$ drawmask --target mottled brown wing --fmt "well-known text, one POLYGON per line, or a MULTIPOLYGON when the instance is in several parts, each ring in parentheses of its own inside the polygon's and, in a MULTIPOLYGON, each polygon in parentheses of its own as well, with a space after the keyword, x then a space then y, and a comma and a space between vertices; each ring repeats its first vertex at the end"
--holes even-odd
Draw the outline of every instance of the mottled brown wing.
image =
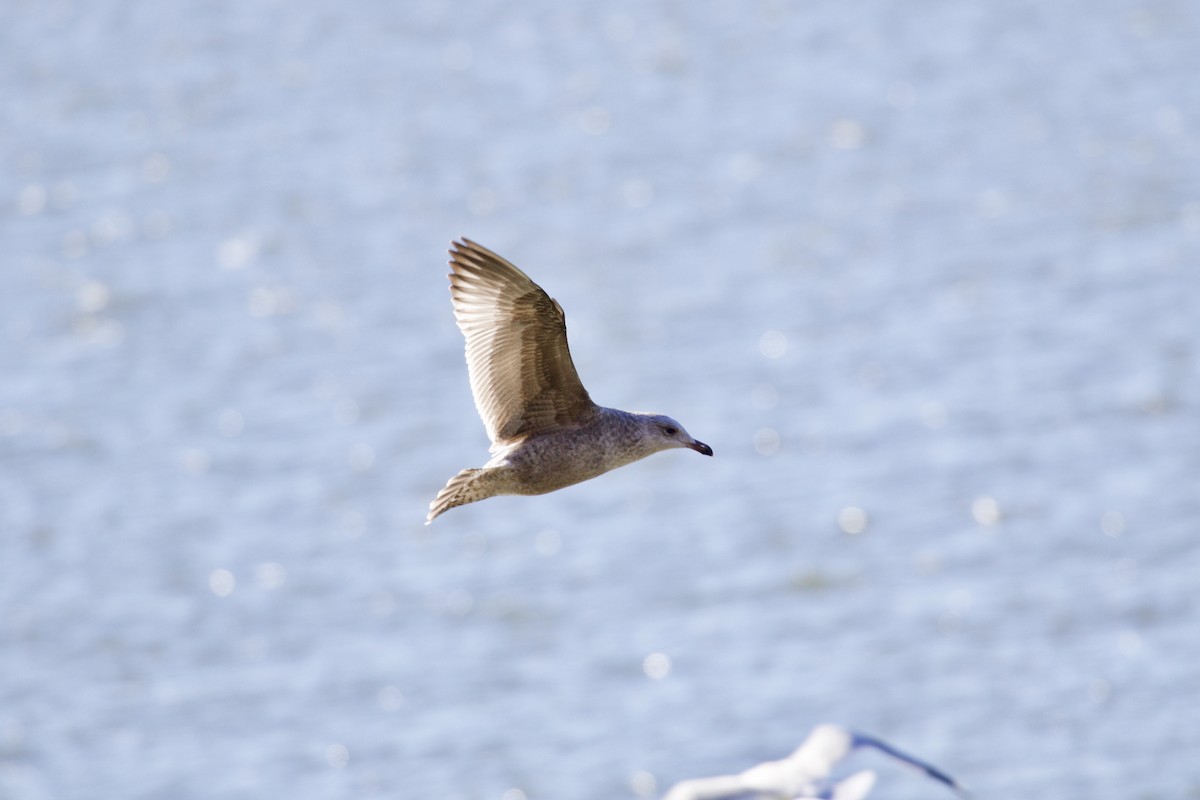
POLYGON ((456 321, 465 338, 470 381, 477 408, 495 449, 515 440, 550 429, 575 426, 590 420, 596 408, 580 381, 569 353, 564 314, 560 306, 513 264, 466 238, 452 243, 450 285, 456 321))

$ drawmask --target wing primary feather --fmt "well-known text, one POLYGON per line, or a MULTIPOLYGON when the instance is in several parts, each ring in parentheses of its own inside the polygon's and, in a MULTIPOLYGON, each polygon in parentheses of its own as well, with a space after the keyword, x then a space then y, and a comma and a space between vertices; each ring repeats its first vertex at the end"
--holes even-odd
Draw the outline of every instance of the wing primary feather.
POLYGON ((466 358, 476 405, 495 449, 513 441, 548 430, 583 424, 595 413, 595 407, 579 379, 569 353, 564 315, 561 306, 516 266, 481 245, 465 238, 452 243, 449 280, 456 321, 466 340, 466 358))

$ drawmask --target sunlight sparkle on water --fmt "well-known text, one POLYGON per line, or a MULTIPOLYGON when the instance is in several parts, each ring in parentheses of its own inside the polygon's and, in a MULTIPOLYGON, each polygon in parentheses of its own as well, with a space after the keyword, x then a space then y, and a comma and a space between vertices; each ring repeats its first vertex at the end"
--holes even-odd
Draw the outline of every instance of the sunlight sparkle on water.
POLYGON ((208 471, 211 465, 211 458, 207 452, 198 448, 186 448, 181 451, 179 457, 180 465, 185 472, 192 475, 199 475, 208 471))
POLYGON ((847 119, 842 119, 834 122, 829 131, 829 142, 834 148, 844 150, 852 150, 860 148, 865 140, 865 130, 859 122, 847 119))
POLYGON ((1118 511, 1110 510, 1101 515, 1100 526, 1103 533, 1112 538, 1118 538, 1126 531, 1126 522, 1123 514, 1118 511))
POLYGON ((108 306, 111 298, 111 292, 105 284, 97 280, 89 280, 82 284, 76 291, 76 302, 79 310, 88 313, 97 313, 108 306))
POLYGON ((224 269, 239 269, 244 267, 256 257, 259 249, 258 241, 250 235, 240 235, 225 240, 217 247, 216 260, 219 266, 224 269))
POLYGON ((664 678, 670 673, 671 667, 670 659, 663 653, 657 652, 647 655, 643 662, 643 669, 646 675, 652 679, 657 680, 664 678))
POLYGON ((749 183, 758 178, 763 173, 763 165, 758 156, 750 152, 740 152, 730 158, 727 169, 730 177, 740 183, 749 183))
POLYGON ((43 211, 47 202, 48 194, 44 186, 37 184, 31 184, 24 187, 19 193, 17 205, 20 215, 29 216, 37 215, 43 211))
POLYGON ((259 318, 288 313, 295 311, 295 302, 291 291, 285 287, 260 286, 253 289, 248 296, 247 306, 251 316, 259 318))
POLYGON ((339 425, 348 426, 352 425, 358 420, 360 412, 358 403, 354 400, 350 398, 341 398, 334 404, 334 416, 335 420, 339 425))
POLYGON ((1117 648, 1121 655, 1127 657, 1133 657, 1139 655, 1143 648, 1143 641, 1142 637, 1138 632, 1131 630, 1125 630, 1120 633, 1117 638, 1117 648))
POLYGON ((72 330, 84 341, 88 343, 111 347, 121 344, 125 336, 125 329, 121 322, 95 314, 85 314, 75 319, 72 325, 72 330))
POLYGON ((761 335, 758 343, 758 347, 763 356, 770 359, 776 359, 780 358, 787 352, 788 344, 786 335, 782 332, 778 330, 768 330, 761 335))
POLYGON ((653 774, 644 770, 638 770, 631 775, 630 780, 630 787, 637 797, 653 797, 657 795, 658 787, 657 780, 653 774))
POLYGON ((121 241, 129 237, 133 229, 133 221, 128 213, 121 211, 110 211, 99 218, 91 225, 91 236, 94 243, 101 246, 108 245, 121 241))
POLYGON ((348 749, 343 744, 332 744, 327 747, 325 751, 325 757, 330 766, 336 769, 344 769, 348 764, 350 757, 348 749))
POLYGON ((978 524, 986 526, 994 526, 1000 521, 1001 513, 998 503, 995 499, 989 496, 983 496, 975 499, 972 503, 971 508, 972 516, 978 524))
POLYGON ((230 595, 234 591, 236 584, 236 579, 232 572, 226 569, 216 569, 210 573, 209 580, 209 587, 213 594, 219 597, 225 597, 230 595))
POLYGON ((754 434, 753 443, 755 449, 760 455, 767 456, 773 455, 779 450, 781 443, 781 438, 778 432, 771 428, 763 427, 754 434))
POLYGON ((839 512, 837 520, 839 528, 846 534, 855 535, 864 532, 868 526, 869 520, 868 516, 864 509, 854 506, 849 506, 844 508, 839 512))
POLYGON ((255 570, 255 581, 262 589, 271 590, 279 588, 283 585, 286 579, 286 570, 282 565, 276 562, 267 562, 257 566, 255 570))
POLYGON ((379 690, 377 697, 378 704, 383 711, 394 712, 400 709, 404 702, 404 695, 396 686, 388 685, 379 690))

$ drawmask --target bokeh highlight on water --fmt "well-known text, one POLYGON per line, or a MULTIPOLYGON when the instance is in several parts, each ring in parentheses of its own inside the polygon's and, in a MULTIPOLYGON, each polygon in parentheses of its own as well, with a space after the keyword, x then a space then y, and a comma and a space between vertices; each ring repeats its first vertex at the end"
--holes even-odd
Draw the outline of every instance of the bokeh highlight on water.
MULTIPOLYGON (((0 221, 4 246, 0 335, 0 798, 601 798, 654 796, 674 782, 783 756, 822 720, 871 732, 950 771, 982 797, 1185 797, 1200 791, 1200 723, 1186 702, 1200 690, 1196 526, 1200 513, 1200 281, 1200 19, 1189 2, 639 3, 128 3, 11 2, 0 26, 0 221), (718 453, 712 461, 670 452, 547 497, 489 499, 422 527, 424 507, 448 476, 485 452, 446 291, 444 250, 463 233, 514 259, 566 307, 578 369, 598 403, 671 412, 718 453)), ((920 778, 881 769, 878 797, 930 797, 920 778)))

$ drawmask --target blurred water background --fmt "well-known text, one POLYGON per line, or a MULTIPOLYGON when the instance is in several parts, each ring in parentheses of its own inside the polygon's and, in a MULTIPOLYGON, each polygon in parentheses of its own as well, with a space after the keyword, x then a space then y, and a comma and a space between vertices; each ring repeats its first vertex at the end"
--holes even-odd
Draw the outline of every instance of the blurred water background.
MULTIPOLYGON (((1200 8, 1187 0, 676 2, 381 3, 8 0, 0 17, 0 777, 0 798, 609 798, 654 796, 678 779, 731 771, 786 754, 822 720, 867 730, 948 770, 985 798, 1200 797, 1200 628, 1197 624, 1200 494, 1200 8), (464 233, 517 262, 566 307, 578 371, 598 403, 673 414, 717 454, 667 453, 548 497, 490 499, 422 526, 426 504, 450 475, 487 457, 446 289, 445 248, 464 233)), ((877 797, 942 796, 916 775, 885 773, 877 797)))

